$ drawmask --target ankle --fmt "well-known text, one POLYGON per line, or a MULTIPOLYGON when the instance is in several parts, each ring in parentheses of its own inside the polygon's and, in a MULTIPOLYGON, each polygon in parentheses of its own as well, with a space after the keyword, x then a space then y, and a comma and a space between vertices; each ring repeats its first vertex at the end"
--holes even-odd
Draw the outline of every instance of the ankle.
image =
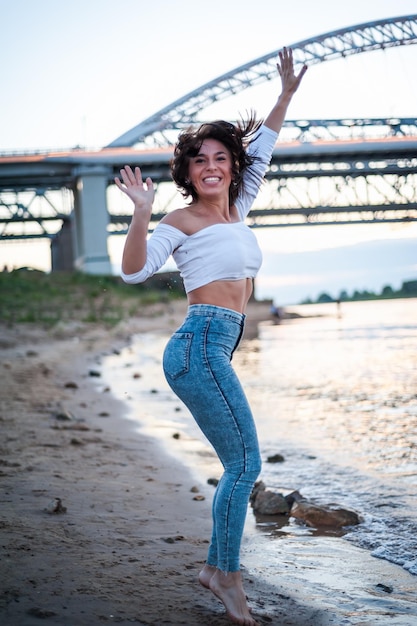
POLYGON ((221 570, 217 569, 213 575, 212 580, 216 583, 225 588, 234 587, 242 583, 241 579, 241 575, 240 571, 232 572, 224 572, 221 570))

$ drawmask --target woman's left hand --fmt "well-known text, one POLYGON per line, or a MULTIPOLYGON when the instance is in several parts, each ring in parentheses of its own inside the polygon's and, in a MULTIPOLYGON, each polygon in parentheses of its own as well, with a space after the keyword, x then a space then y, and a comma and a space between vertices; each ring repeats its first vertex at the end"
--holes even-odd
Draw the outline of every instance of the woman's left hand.
POLYGON ((281 78, 282 88, 282 92, 292 96, 298 88, 304 75, 307 70, 307 66, 304 64, 297 76, 294 72, 294 67, 292 49, 284 47, 279 53, 280 62, 277 65, 278 72, 281 78))

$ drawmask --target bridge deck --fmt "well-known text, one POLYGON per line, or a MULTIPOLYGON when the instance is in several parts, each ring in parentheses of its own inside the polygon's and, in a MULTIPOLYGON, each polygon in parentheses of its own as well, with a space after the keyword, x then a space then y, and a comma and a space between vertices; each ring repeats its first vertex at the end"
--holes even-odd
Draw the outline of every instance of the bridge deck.
MULTIPOLYGON (((41 187, 49 189, 73 188, 80 168, 89 168, 92 172, 106 167, 109 184, 121 167, 127 164, 140 166, 145 176, 150 176, 157 182, 170 180, 169 162, 172 157, 172 148, 156 148, 145 150, 136 150, 132 148, 108 148, 97 151, 89 151, 75 150, 71 151, 0 156, 0 190, 20 190, 41 187)), ((312 175, 307 163, 327 164, 345 162, 350 164, 349 171, 355 170, 355 163, 360 161, 360 172, 363 173, 363 160, 374 160, 380 163, 381 171, 385 171, 389 164, 397 172, 401 160, 401 171, 417 171, 417 136, 396 137, 382 139, 317 141, 309 143, 299 141, 295 142, 278 143, 273 153, 269 177, 278 175, 286 177, 312 175), (295 164, 299 166, 296 172, 289 167, 284 170, 282 166, 295 164)), ((332 174, 332 169, 317 167, 314 171, 315 176, 328 176, 332 174)))

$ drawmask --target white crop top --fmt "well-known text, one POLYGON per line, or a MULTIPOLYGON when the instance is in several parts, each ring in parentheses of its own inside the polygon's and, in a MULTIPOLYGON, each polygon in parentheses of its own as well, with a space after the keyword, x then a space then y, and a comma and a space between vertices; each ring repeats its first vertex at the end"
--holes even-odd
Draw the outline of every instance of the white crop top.
POLYGON ((190 236, 167 224, 159 223, 147 242, 147 258, 144 268, 133 274, 125 274, 122 270, 121 277, 125 282, 131 284, 143 282, 158 271, 172 254, 180 273, 187 293, 211 282, 221 280, 236 280, 255 277, 261 265, 262 255, 254 233, 243 221, 249 212, 258 192, 271 157, 278 134, 267 127, 262 126, 253 142, 248 146, 248 154, 256 157, 255 162, 245 171, 243 188, 235 203, 241 221, 233 223, 220 223, 203 228, 190 236))

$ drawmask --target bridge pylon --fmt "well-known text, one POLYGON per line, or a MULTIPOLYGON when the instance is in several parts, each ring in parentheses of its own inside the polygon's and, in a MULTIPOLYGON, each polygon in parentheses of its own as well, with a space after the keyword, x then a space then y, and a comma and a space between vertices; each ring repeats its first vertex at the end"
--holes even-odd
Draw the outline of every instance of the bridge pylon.
MULTIPOLYGON (((209 105, 275 77, 277 50, 225 74, 177 100, 117 138, 102 150, 94 152, 75 150, 68 153, 49 153, 45 155, 0 155, 0 237, 1 241, 39 237, 53 239, 57 233, 56 224, 64 224, 62 237, 52 245, 52 259, 62 265, 70 261, 74 268, 90 274, 112 274, 107 244, 108 234, 126 234, 131 214, 123 215, 107 206, 107 190, 124 164, 140 165, 144 177, 150 176, 163 192, 165 182, 170 181, 169 165, 175 140, 184 125, 202 123, 201 113, 209 105), (67 190, 73 204, 67 209, 56 210, 47 195, 67 190), (46 209, 37 210, 39 198, 45 199, 46 209), (33 227, 32 233, 24 231, 27 223, 33 227), (27 203, 22 196, 33 194, 27 203), (66 251, 56 250, 61 243, 66 251)), ((249 217, 252 226, 346 223, 375 223, 379 221, 416 221, 416 139, 416 118, 357 120, 302 120, 285 122, 283 130, 291 130, 288 142, 281 140, 266 177, 271 194, 268 202, 252 211, 249 217)), ((355 54, 417 43, 417 14, 351 26, 291 45, 296 63, 313 64, 355 54)), ((166 205, 151 215, 153 223, 169 210, 173 195, 162 195, 166 205)))
POLYGON ((74 258, 74 268, 89 274, 102 275, 111 275, 111 264, 107 246, 107 232, 109 221, 109 214, 107 208, 107 186, 111 171, 109 167, 101 165, 82 165, 75 170, 76 182, 74 194, 73 246, 74 258))

